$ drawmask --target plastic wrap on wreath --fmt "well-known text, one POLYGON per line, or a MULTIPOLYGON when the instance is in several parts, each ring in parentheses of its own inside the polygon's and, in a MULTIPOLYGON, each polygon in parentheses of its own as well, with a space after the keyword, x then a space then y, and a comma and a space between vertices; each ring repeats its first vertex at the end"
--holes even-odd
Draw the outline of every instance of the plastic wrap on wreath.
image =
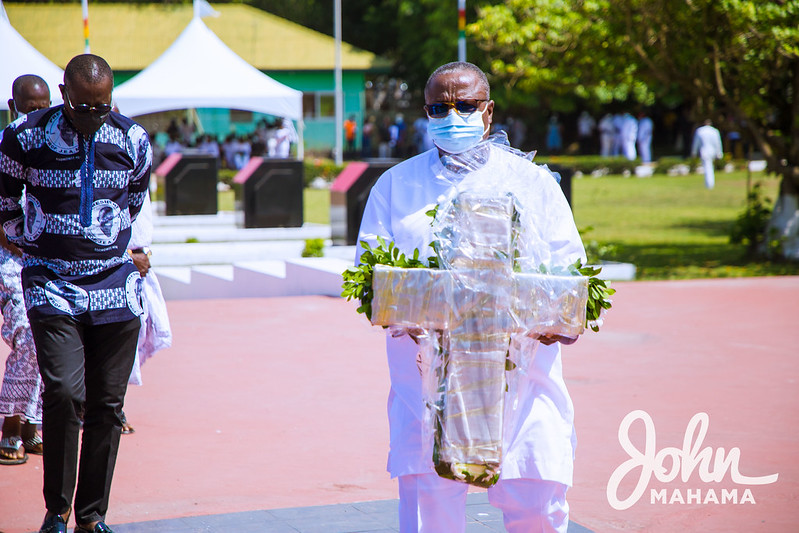
POLYGON ((374 295, 372 303, 371 323, 375 325, 417 327, 432 329, 443 329, 449 327, 452 308, 452 275, 444 270, 422 268, 408 269, 398 268, 381 265, 375 265, 372 284, 374 295))
POLYGON ((425 433, 432 442, 432 457, 435 470, 440 476, 484 487, 492 486, 498 480, 502 461, 506 389, 506 362, 510 335, 505 333, 471 335, 466 331, 456 332, 444 331, 432 338, 435 342, 427 346, 434 351, 427 380, 428 408, 425 423, 425 433))
POLYGON ((582 276, 556 276, 545 274, 514 273, 507 279, 493 271, 464 271, 458 272, 428 268, 406 269, 376 264, 373 276, 374 295, 371 320, 374 325, 416 327, 428 329, 445 329, 469 323, 474 331, 485 332, 492 330, 513 333, 531 332, 576 337, 584 332, 587 296, 587 278, 582 276), (481 314, 475 311, 481 309, 489 312, 481 314))
POLYGON ((514 291, 512 307, 519 326, 522 330, 531 331, 541 334, 553 334, 575 338, 583 333, 586 319, 586 306, 588 298, 588 278, 583 276, 558 276, 542 274, 527 274, 519 273, 514 276, 514 291))
POLYGON ((410 269, 376 266, 373 275, 372 324, 393 326, 420 327, 431 330, 420 338, 421 365, 426 415, 423 429, 438 475, 484 487, 493 485, 499 478, 503 455, 503 436, 518 422, 517 382, 532 362, 538 343, 526 336, 531 332, 575 337, 583 332, 587 294, 587 278, 536 274, 539 264, 548 265, 551 258, 544 236, 547 229, 536 227, 534 216, 519 202, 517 192, 522 191, 525 197, 537 197, 530 178, 500 165, 474 179, 475 171, 495 160, 508 162, 509 158, 493 158, 492 150, 499 149, 487 141, 468 153, 452 157, 446 164, 465 176, 445 197, 441 197, 433 224, 434 244, 442 270, 410 269))

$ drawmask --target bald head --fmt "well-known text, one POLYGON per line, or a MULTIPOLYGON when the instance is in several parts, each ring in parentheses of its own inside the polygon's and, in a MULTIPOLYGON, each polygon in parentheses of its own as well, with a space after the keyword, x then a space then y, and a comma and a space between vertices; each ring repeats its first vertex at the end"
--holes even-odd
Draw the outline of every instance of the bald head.
POLYGON ((477 83, 477 89, 485 92, 486 99, 490 99, 490 86, 486 75, 481 69, 472 63, 456 61, 445 64, 437 68, 430 76, 427 81, 425 88, 425 93, 427 93, 434 81, 441 76, 467 72, 471 73, 475 76, 477 83))
POLYGON ((112 70, 106 61, 101 57, 91 54, 83 54, 74 57, 66 66, 64 74, 64 81, 67 86, 77 83, 92 85, 103 83, 110 79, 113 84, 113 74, 112 70))
POLYGON ((28 74, 17 77, 12 84, 12 99, 8 101, 8 106, 15 118, 20 115, 26 114, 36 110, 46 108, 50 106, 50 93, 49 88, 45 80, 38 76, 32 74, 28 74))
POLYGON ((74 57, 66 66, 64 76, 64 84, 59 85, 64 102, 63 112, 72 125, 85 137, 90 137, 102 127, 112 108, 113 73, 107 62, 101 57, 90 54, 83 54, 74 57))

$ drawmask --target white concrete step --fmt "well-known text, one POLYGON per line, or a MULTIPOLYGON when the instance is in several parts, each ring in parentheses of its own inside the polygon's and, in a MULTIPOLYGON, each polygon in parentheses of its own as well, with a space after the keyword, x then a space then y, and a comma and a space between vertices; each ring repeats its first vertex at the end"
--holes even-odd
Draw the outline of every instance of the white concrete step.
POLYGON ((251 297, 267 297, 309 295, 340 296, 342 280, 341 273, 353 263, 343 259, 323 257, 321 258, 299 258, 284 260, 251 261, 231 264, 201 265, 178 267, 154 267, 165 298, 169 300, 251 297))

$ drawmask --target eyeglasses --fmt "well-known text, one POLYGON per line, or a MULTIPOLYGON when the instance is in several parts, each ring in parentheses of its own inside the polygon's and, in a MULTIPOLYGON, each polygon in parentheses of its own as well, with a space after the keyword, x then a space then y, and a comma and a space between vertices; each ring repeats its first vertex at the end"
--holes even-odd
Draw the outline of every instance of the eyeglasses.
POLYGON ((454 108, 458 114, 467 115, 477 111, 481 103, 488 101, 484 99, 474 99, 472 100, 459 100, 455 102, 448 102, 429 104, 425 105, 424 107, 429 117, 434 118, 442 118, 447 116, 451 108, 454 108))
POLYGON ((69 98, 68 92, 64 92, 66 102, 72 110, 79 114, 85 115, 90 113, 101 117, 109 114, 113 108, 110 104, 103 104, 96 106, 90 106, 87 104, 78 104, 77 106, 73 106, 69 98))

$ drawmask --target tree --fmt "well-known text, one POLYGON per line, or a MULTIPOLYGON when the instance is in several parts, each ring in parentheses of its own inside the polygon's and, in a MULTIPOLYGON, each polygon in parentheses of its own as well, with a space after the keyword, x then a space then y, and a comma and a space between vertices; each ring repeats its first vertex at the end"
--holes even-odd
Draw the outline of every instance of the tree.
POLYGON ((536 95, 555 108, 567 104, 571 95, 602 103, 631 100, 649 104, 654 98, 679 97, 692 108, 695 120, 707 117, 732 119, 745 128, 766 161, 768 170, 782 177, 780 192, 770 224, 783 240, 784 256, 799 260, 799 0, 686 0, 678 2, 667 0, 507 0, 504 4, 481 7, 478 18, 467 30, 484 55, 483 61, 497 83, 516 99, 536 95))

